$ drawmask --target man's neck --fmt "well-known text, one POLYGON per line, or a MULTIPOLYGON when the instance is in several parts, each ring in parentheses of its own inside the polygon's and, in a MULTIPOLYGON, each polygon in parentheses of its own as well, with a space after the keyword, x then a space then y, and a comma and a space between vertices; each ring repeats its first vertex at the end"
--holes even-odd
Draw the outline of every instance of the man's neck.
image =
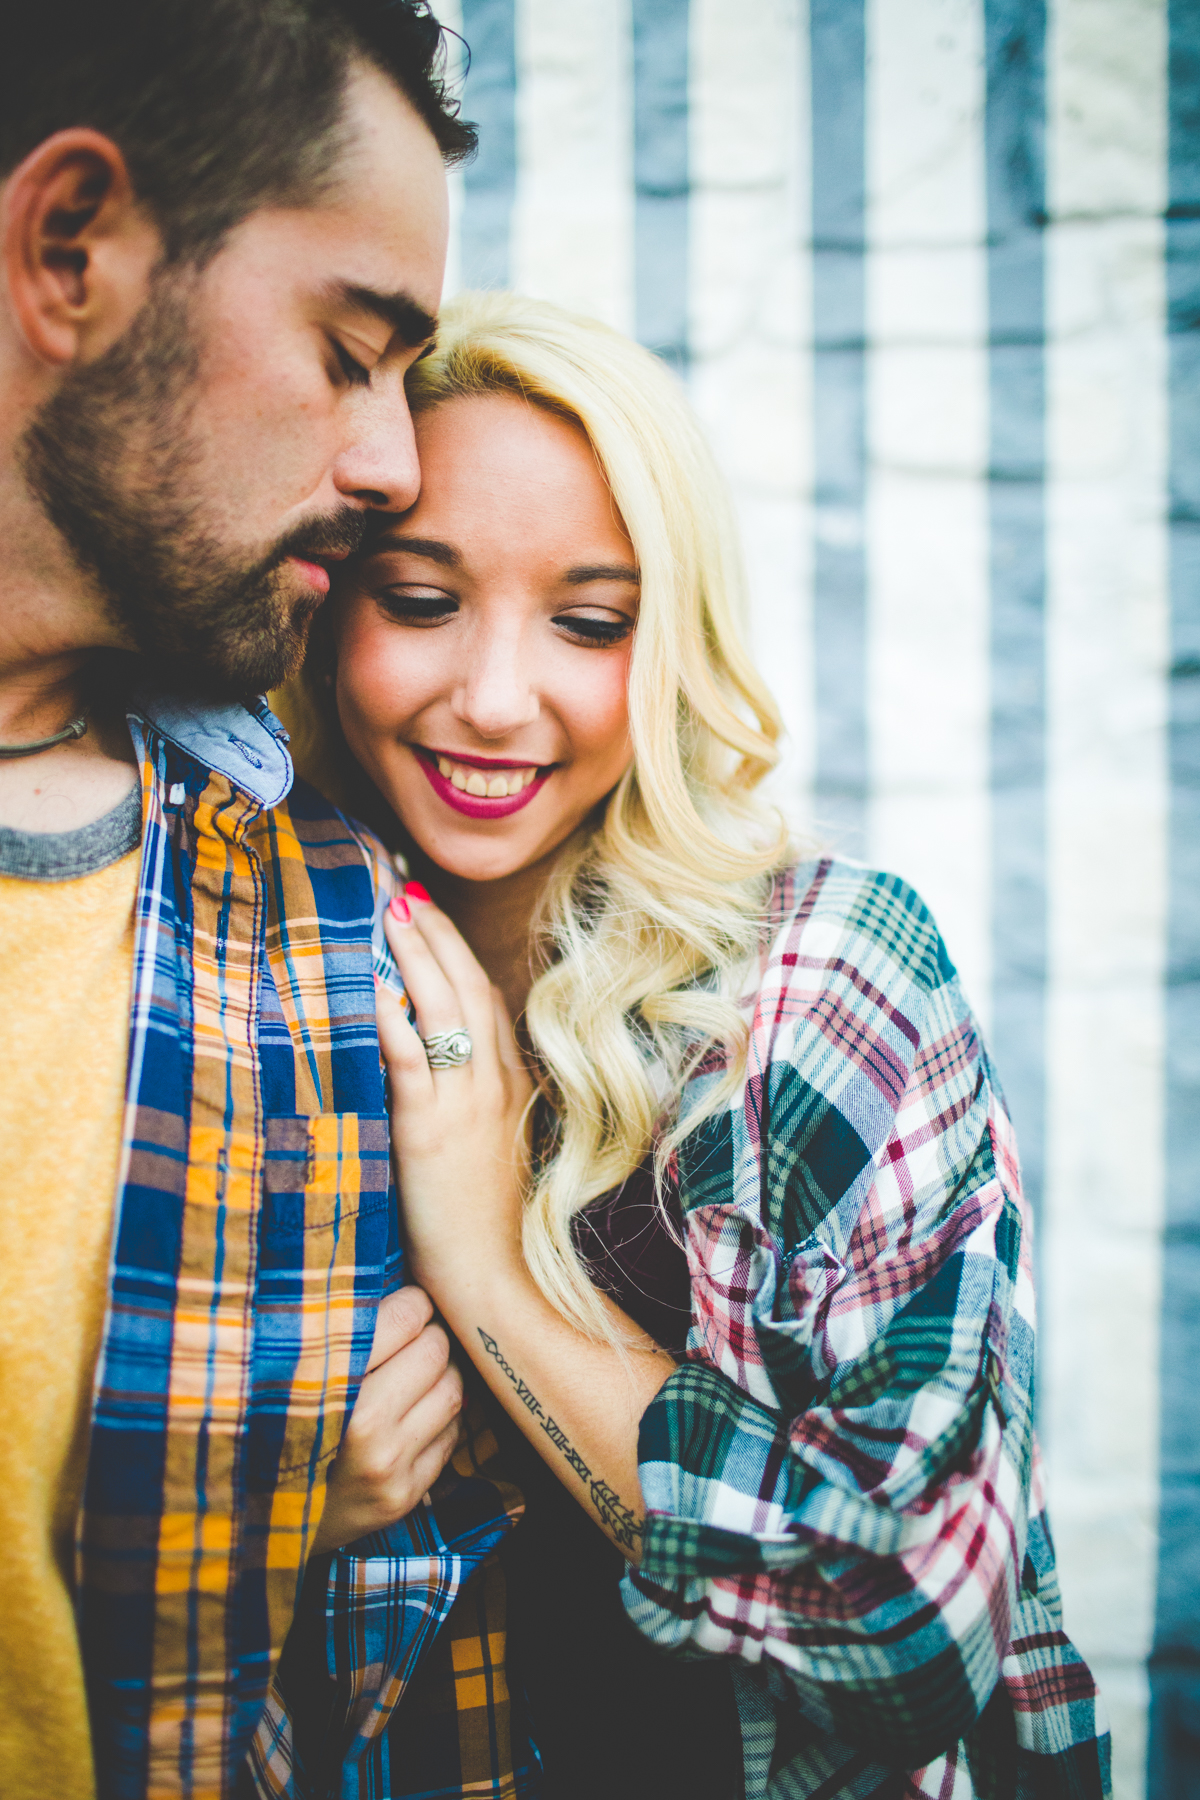
POLYGON ((0 826, 30 832, 64 832, 78 829, 100 818, 120 802, 137 779, 136 759, 118 697, 106 694, 88 705, 75 670, 55 682, 37 682, 21 701, 0 675, 4 746, 21 746, 59 732, 86 707, 87 729, 83 736, 33 754, 0 758, 0 826))
POLYGON ((0 759, 0 826, 31 831, 65 831, 88 825, 118 804, 136 777, 135 759, 120 706, 109 694, 92 703, 88 669, 95 649, 120 640, 102 605, 72 562, 57 533, 27 490, 12 457, 0 459, 0 521, 0 541, 6 545, 6 565, 0 597, 0 746, 21 746, 55 735, 89 707, 88 730, 83 737, 28 756, 0 759))
MULTIPOLYGON (((0 745, 15 745, 39 740, 62 730, 84 705, 87 653, 79 650, 53 654, 14 654, 12 645, 7 660, 0 648, 0 745)), ((0 624, 0 642, 5 635, 0 624)))

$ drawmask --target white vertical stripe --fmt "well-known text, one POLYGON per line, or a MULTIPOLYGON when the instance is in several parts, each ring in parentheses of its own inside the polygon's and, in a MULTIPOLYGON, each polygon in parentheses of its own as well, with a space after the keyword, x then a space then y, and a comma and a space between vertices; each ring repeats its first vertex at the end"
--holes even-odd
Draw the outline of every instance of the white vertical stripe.
POLYGON ((1159 1419, 1158 1368, 1163 1169, 1161 1145, 1167 781, 1164 728, 1168 619, 1165 495, 1167 434, 1162 208, 1166 200, 1166 21, 1164 0, 1056 0, 1049 38, 1047 313, 1048 499, 1048 802, 1051 974, 1047 1057, 1050 1074, 1048 1185, 1043 1261, 1045 1431, 1069 1629, 1096 1667, 1113 1719, 1117 1793, 1124 1800, 1142 1794, 1145 1750, 1145 1658, 1153 1623, 1159 1419))
POLYGON ((514 213, 512 278, 515 289, 600 318, 615 328, 630 332, 633 324, 632 36, 630 0, 516 0, 518 188, 514 213))
POLYGON ((974 1005, 986 1016, 990 989, 989 652, 987 500, 987 399, 983 22, 981 0, 869 0, 867 12, 868 622, 868 722, 872 786, 868 836, 869 859, 911 878, 934 910, 974 1005))
MULTIPOLYGON (((460 169, 451 169, 448 177, 450 210, 448 247, 445 278, 443 286, 443 300, 455 294, 461 286, 461 227, 463 204, 463 176, 460 169)), ((447 32, 455 34, 447 38, 446 84, 455 96, 461 97, 466 58, 462 37, 461 0, 438 0, 436 16, 447 32)))
POLYGON ((723 0, 692 0, 690 16, 690 295, 691 393, 737 502, 750 583, 752 639, 756 657, 783 711, 788 739, 773 793, 795 821, 808 820, 815 753, 811 616, 811 267, 807 251, 809 232, 808 20, 805 0, 756 0, 751 30, 745 12, 723 0))

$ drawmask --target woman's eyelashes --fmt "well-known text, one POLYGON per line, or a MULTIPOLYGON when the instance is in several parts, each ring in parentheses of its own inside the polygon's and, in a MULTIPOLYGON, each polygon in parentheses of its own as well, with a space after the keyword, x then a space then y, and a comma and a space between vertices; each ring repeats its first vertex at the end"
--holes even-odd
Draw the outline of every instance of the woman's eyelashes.
MULTIPOLYGON (((375 591, 376 602, 385 615, 400 625, 422 628, 445 624, 460 613, 460 603, 456 597, 444 591, 415 588, 391 587, 375 591)), ((558 634, 583 647, 604 648, 623 642, 634 629, 634 620, 622 614, 610 613, 600 615, 571 612, 553 614, 551 622, 558 634)))
POLYGON ((455 616, 459 609, 458 601, 444 592, 415 590, 411 591, 391 588, 380 591, 375 595, 377 603, 385 614, 399 623, 420 627, 438 625, 455 616))
POLYGON ((581 643, 599 648, 615 645, 628 637, 634 628, 634 620, 622 615, 599 616, 571 613, 561 613, 554 616, 553 623, 559 631, 581 643))

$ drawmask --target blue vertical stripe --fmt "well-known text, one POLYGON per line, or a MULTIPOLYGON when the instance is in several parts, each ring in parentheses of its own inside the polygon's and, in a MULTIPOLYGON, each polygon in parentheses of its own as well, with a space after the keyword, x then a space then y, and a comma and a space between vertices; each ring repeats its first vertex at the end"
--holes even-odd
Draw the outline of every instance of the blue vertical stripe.
POLYGON ((1026 1187, 1036 1214, 1043 1191, 1045 1144, 1045 1053, 1047 954, 1045 542, 1044 498, 1045 450, 1044 262, 1045 184, 1045 0, 986 0, 985 15, 987 76, 985 137, 987 194, 990 430, 989 461, 993 973, 992 1038, 996 1060, 1018 1132, 1026 1187))
POLYGON ((816 707, 815 811, 820 822, 835 829, 840 849, 862 853, 868 776, 866 701, 865 415, 865 21, 863 0, 813 0, 810 17, 812 150, 814 495, 816 511, 814 558, 814 652, 816 707))
POLYGON ((1166 1081, 1167 1185, 1162 1317, 1160 1557, 1151 1684, 1148 1787, 1152 1800, 1187 1800, 1200 1793, 1200 1182, 1200 9, 1194 0, 1170 0, 1170 138, 1169 208, 1166 228, 1170 435, 1170 583, 1172 616, 1169 742, 1171 789, 1166 1081))
POLYGON ((463 34, 470 51, 470 65, 464 85, 463 112, 479 126, 479 153, 464 171, 464 201, 461 234, 462 282, 464 287, 504 287, 510 284, 510 237, 516 185, 516 95, 515 0, 462 0, 463 34))
POLYGON ((688 359, 688 223, 689 177, 688 134, 689 0, 632 0, 635 223, 635 330, 638 338, 684 374, 688 359))

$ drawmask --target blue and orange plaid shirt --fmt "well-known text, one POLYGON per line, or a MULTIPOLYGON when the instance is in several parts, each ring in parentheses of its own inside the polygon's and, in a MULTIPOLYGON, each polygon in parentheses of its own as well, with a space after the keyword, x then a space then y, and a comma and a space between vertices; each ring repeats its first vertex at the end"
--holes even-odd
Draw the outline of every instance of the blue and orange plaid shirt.
POLYGON ((130 704, 130 725, 141 761, 144 823, 122 1158, 105 1322, 77 1547, 78 1617, 101 1797, 403 1794, 390 1760, 389 1723, 416 1663, 437 1636, 450 1654, 459 1722, 405 1726, 423 1791, 472 1790, 485 1744, 487 1794, 519 1794, 537 1767, 525 1739, 512 1754, 502 1655, 493 1669, 495 1575, 482 1564, 521 1512, 520 1495, 491 1476, 487 1435, 474 1434, 428 1501, 399 1526, 331 1557, 311 1558, 327 1477, 369 1356, 378 1301, 405 1279, 374 1012, 373 971, 394 979, 379 923, 395 879, 381 848, 293 776, 284 733, 267 708, 193 708, 146 694, 130 704), (438 1631, 476 1570, 466 1623, 438 1631), (287 1663, 279 1657, 296 1618, 287 1663))

